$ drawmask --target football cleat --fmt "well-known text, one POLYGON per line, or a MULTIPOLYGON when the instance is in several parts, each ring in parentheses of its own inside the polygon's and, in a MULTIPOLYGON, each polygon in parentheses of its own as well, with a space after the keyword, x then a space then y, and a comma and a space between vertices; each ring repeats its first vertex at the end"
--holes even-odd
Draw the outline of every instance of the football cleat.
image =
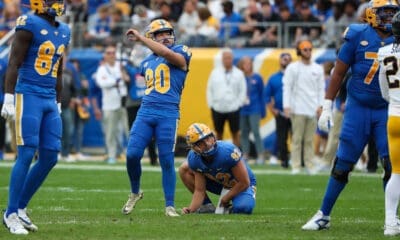
POLYGON ((319 230, 328 229, 330 226, 330 216, 327 216, 323 214, 321 210, 319 210, 306 224, 302 226, 302 230, 318 231, 319 230))
POLYGON ((126 203, 123 207, 122 209, 122 213, 127 215, 127 214, 131 213, 138 201, 142 199, 143 197, 143 192, 140 191, 138 194, 132 193, 128 196, 128 199, 126 203))
POLYGON ((9 229, 10 233, 18 235, 27 235, 28 233, 29 232, 25 229, 20 220, 18 217, 17 213, 13 213, 6 217, 6 213, 4 213, 3 218, 3 223, 6 228, 9 229))
POLYGON ((211 203, 207 203, 209 204, 204 204, 194 212, 199 214, 210 213, 215 213, 215 209, 216 209, 214 205, 211 203))
POLYGON ((26 208, 22 209, 18 209, 18 216, 20 220, 20 221, 25 228, 26 229, 30 231, 34 232, 38 230, 38 227, 34 224, 32 222, 28 215, 27 216, 26 208))
POLYGON ((170 206, 166 207, 165 211, 165 215, 171 217, 178 217, 180 216, 176 211, 174 207, 170 206))
POLYGON ((400 226, 398 222, 392 225, 386 224, 385 223, 384 230, 384 235, 387 236, 393 236, 400 235, 400 226))

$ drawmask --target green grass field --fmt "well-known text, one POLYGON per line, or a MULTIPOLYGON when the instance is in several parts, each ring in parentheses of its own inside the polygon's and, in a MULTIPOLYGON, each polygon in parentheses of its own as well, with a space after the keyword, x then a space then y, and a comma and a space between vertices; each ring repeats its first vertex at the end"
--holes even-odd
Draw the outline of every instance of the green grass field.
MULTIPOLYGON (((81 239, 85 240, 92 239, 291 239, 388 239, 383 236, 384 210, 384 196, 379 174, 366 174, 356 173, 351 176, 349 183, 336 204, 331 217, 331 229, 318 232, 306 232, 301 230, 301 226, 314 214, 319 207, 324 193, 328 175, 292 175, 278 167, 264 166, 253 166, 257 179, 257 204, 253 215, 198 215, 194 214, 182 216, 178 218, 169 218, 164 216, 164 203, 161 185, 161 174, 158 167, 152 167, 145 165, 142 177, 142 188, 145 196, 130 215, 122 215, 120 210, 127 199, 129 191, 128 177, 123 164, 109 166, 103 163, 78 163, 70 164, 60 163, 50 174, 45 183, 34 197, 29 206, 31 218, 39 228, 39 232, 31 233, 26 237, 10 235, 4 227, 0 228, 0 239, 81 239)), ((5 208, 7 201, 9 176, 12 162, 0 162, 0 207, 5 208)), ((178 177, 176 195, 176 209, 180 209, 189 204, 191 196, 178 177)), ((213 203, 217 201, 216 196, 212 195, 213 203)))

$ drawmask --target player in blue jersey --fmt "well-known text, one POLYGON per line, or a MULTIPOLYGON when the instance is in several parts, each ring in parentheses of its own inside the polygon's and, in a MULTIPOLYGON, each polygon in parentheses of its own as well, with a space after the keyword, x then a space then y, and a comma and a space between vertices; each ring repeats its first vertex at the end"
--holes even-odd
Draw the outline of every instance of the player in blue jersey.
POLYGON ((175 45, 175 38, 173 26, 167 21, 162 19, 158 19, 151 22, 147 29, 144 36, 139 33, 136 29, 129 29, 126 34, 129 40, 142 42, 146 46, 154 52, 142 61, 140 68, 140 73, 144 76, 146 83, 145 95, 143 96, 141 105, 131 129, 127 149, 127 160, 126 165, 131 187, 131 193, 127 201, 122 210, 123 214, 129 214, 133 209, 138 201, 144 196, 140 190, 141 166, 141 161, 146 147, 154 136, 157 144, 160 164, 162 171, 162 184, 164 192, 165 202, 165 215, 172 217, 179 216, 174 208, 174 204, 176 181, 176 175, 174 165, 174 150, 178 123, 180 116, 179 106, 181 97, 189 67, 191 56, 190 50, 187 46, 181 45, 175 45))
POLYGON ((186 136, 186 141, 191 149, 187 156, 187 160, 180 166, 179 171, 180 176, 185 186, 193 193, 192 200, 189 206, 182 209, 182 214, 197 213, 208 213, 213 210, 212 204, 206 192, 210 192, 220 196, 219 202, 214 213, 228 213, 251 214, 255 206, 256 182, 255 176, 245 161, 241 152, 234 144, 226 141, 217 141, 214 134, 207 125, 200 123, 195 123, 189 126, 186 136), (222 211, 218 210, 222 207, 222 211))
POLYGON ((8 68, 6 73, 5 86, 5 99, 1 114, 4 118, 15 119, 17 150, 17 158, 10 177, 8 206, 3 218, 4 224, 12 234, 28 234, 27 230, 37 231, 38 227, 32 223, 27 214, 26 208, 32 197, 44 181, 50 171, 55 165, 57 161, 57 155, 61 147, 61 140, 62 126, 60 114, 60 106, 62 83, 63 54, 70 41, 70 30, 67 25, 56 20, 56 16, 61 16, 64 12, 64 1, 55 0, 41 1, 31 1, 31 8, 34 12, 19 17, 16 21, 15 38, 12 44, 8 68), (30 168, 31 163, 37 150, 38 158, 34 165, 30 168))
POLYGON ((339 51, 335 67, 326 95, 318 125, 321 130, 328 131, 332 123, 332 101, 335 97, 347 72, 351 67, 352 78, 347 81, 347 97, 339 141, 339 145, 320 210, 301 228, 305 230, 318 230, 330 228, 330 213, 338 197, 347 184, 349 175, 364 149, 370 138, 374 139, 384 168, 383 181, 384 187, 390 178, 391 168, 389 159, 386 126, 387 118, 387 102, 382 98, 379 86, 378 73, 379 65, 377 53, 380 47, 391 44, 394 40, 391 30, 391 19, 400 8, 396 0, 371 0, 365 12, 367 24, 351 24, 345 31, 343 35, 344 42, 339 51))

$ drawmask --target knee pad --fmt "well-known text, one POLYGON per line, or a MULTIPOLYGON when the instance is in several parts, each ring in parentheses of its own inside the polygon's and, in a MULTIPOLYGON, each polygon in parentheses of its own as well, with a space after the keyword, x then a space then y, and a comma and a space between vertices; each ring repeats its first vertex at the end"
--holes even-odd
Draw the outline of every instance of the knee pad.
POLYGON ((382 166, 384 170, 384 171, 383 178, 382 176, 383 181, 387 182, 390 179, 391 175, 391 165, 390 160, 387 156, 386 158, 382 158, 380 159, 382 166))
POLYGON ((331 172, 331 176, 338 181, 343 183, 347 183, 348 182, 349 174, 352 170, 354 165, 348 166, 348 170, 343 169, 343 167, 341 168, 338 167, 338 158, 336 157, 334 161, 334 164, 331 172))

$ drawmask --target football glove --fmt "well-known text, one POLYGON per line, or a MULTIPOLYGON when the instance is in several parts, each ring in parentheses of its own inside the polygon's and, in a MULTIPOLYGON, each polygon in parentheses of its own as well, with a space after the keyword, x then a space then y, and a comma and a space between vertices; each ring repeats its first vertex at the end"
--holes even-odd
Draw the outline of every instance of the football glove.
POLYGON ((62 112, 61 105, 62 104, 57 102, 57 105, 59 114, 63 113, 62 112))
POLYGON ((332 107, 332 100, 326 99, 325 98, 324 103, 322 108, 322 112, 319 118, 318 122, 318 126, 320 130, 327 132, 329 132, 330 128, 333 127, 334 123, 333 124, 332 107))
POLYGON ((1 111, 1 116, 6 119, 9 120, 13 120, 15 116, 15 111, 14 98, 14 94, 6 93, 4 97, 4 102, 1 111))

